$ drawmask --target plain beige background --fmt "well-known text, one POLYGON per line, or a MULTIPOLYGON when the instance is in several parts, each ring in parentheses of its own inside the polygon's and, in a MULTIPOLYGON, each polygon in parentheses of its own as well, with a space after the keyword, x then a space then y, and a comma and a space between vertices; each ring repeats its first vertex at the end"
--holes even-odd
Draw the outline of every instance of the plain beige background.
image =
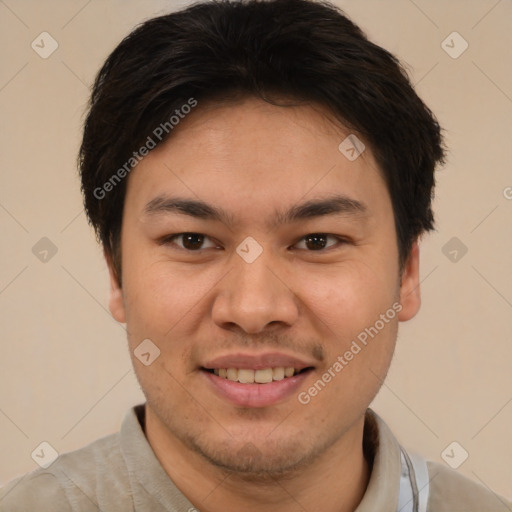
MULTIPOLYGON (((0 332, 2 338, 0 364, 0 484, 37 467, 30 454, 44 440, 59 452, 70 451, 118 429, 127 408, 144 400, 131 369, 124 329, 111 318, 107 309, 108 281, 103 256, 83 213, 75 162, 90 84, 109 51, 139 22, 191 3, 183 1, 0 0, 0 108, 1 122, 0 153, 0 332), (42 59, 30 46, 42 31, 50 33, 60 46, 48 59, 42 59), (58 252, 44 263, 31 250, 42 237, 50 238, 58 252)), ((400 326, 398 348, 387 380, 373 405, 404 445, 442 463, 441 452, 455 440, 470 456, 457 470, 512 499, 512 169, 511 165, 512 91, 512 3, 508 0, 340 0, 336 3, 378 43, 398 55, 407 66, 419 93, 436 114, 445 130, 450 151, 448 164, 438 173, 435 206, 438 231, 427 236, 421 245, 422 309, 416 318, 400 326), (470 46, 456 59, 440 45, 455 30, 470 46), (454 237, 467 247, 466 254, 451 262, 453 247, 442 248, 454 237)), ((462 48, 463 40, 453 35, 447 41, 452 53, 462 48)), ((451 458, 461 458, 462 450, 457 446, 451 458)))

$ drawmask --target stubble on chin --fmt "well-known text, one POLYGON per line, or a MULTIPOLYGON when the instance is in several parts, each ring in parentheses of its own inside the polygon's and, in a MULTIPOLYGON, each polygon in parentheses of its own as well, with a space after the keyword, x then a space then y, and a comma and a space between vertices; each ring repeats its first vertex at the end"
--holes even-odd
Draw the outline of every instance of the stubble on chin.
POLYGON ((272 432, 261 440, 252 441, 248 438, 242 439, 239 435, 235 436, 219 424, 215 424, 215 430, 221 429, 225 431, 220 433, 222 440, 210 438, 211 428, 210 421, 196 422, 196 427, 190 427, 190 417, 177 419, 175 415, 171 413, 157 414, 165 429, 187 449, 197 455, 206 463, 217 469, 226 476, 235 477, 243 481, 268 483, 277 479, 282 480, 290 479, 313 463, 323 454, 341 437, 340 433, 334 438, 325 437, 321 438, 295 432, 288 437, 272 438, 272 432))

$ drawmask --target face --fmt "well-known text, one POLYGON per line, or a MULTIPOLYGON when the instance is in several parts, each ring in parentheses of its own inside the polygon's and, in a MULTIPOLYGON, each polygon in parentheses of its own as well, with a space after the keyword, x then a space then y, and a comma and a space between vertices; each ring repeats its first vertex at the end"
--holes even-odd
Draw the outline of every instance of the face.
POLYGON ((276 107, 255 99, 248 99, 228 106, 200 107, 182 121, 167 142, 149 153, 132 172, 128 179, 122 227, 122 290, 111 276, 112 292, 109 308, 118 321, 127 323, 129 345, 135 371, 147 399, 147 411, 168 438, 215 465, 241 472, 281 472, 296 468, 336 447, 361 418, 384 380, 393 353, 399 321, 409 320, 419 309, 418 274, 418 250, 416 244, 401 276, 399 272, 397 245, 392 206, 387 189, 368 144, 362 154, 354 160, 354 151, 342 152, 337 147, 351 133, 329 122, 320 107, 276 107), (140 343, 149 339, 145 346, 145 365, 134 355, 140 343), (153 360, 156 347, 161 353, 153 360))

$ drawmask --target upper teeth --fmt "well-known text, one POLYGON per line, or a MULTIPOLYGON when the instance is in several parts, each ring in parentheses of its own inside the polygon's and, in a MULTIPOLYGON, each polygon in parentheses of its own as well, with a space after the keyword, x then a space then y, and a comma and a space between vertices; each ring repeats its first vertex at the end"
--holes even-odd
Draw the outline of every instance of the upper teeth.
POLYGON ((229 368, 214 369, 214 373, 220 377, 235 381, 242 383, 259 383, 263 384, 281 380, 287 377, 293 376, 296 371, 293 367, 278 367, 274 368, 269 368, 257 370, 229 368))

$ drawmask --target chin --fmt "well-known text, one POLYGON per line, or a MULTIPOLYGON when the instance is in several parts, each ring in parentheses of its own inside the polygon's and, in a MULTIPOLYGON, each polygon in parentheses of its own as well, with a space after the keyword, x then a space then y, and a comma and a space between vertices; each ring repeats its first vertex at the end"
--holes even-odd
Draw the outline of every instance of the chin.
MULTIPOLYGON (((179 439, 207 462, 229 474, 235 473, 237 477, 253 481, 265 481, 294 475, 299 470, 309 465, 327 449, 331 444, 328 440, 322 441, 294 432, 289 434, 282 432, 280 438, 275 433, 272 439, 267 433, 258 438, 255 431, 252 436, 246 430, 245 438, 240 435, 230 435, 225 431, 214 433, 215 429, 200 432, 182 432, 179 439)), ((175 435, 180 433, 175 431, 175 435)))
POLYGON ((254 480, 265 480, 291 475, 296 471, 311 462, 318 454, 313 450, 306 450, 302 443, 291 442, 285 443, 277 442, 261 444, 257 446, 251 441, 242 446, 227 446, 223 447, 207 445, 202 445, 191 439, 193 449, 211 464, 229 473, 236 473, 239 477, 254 480))

